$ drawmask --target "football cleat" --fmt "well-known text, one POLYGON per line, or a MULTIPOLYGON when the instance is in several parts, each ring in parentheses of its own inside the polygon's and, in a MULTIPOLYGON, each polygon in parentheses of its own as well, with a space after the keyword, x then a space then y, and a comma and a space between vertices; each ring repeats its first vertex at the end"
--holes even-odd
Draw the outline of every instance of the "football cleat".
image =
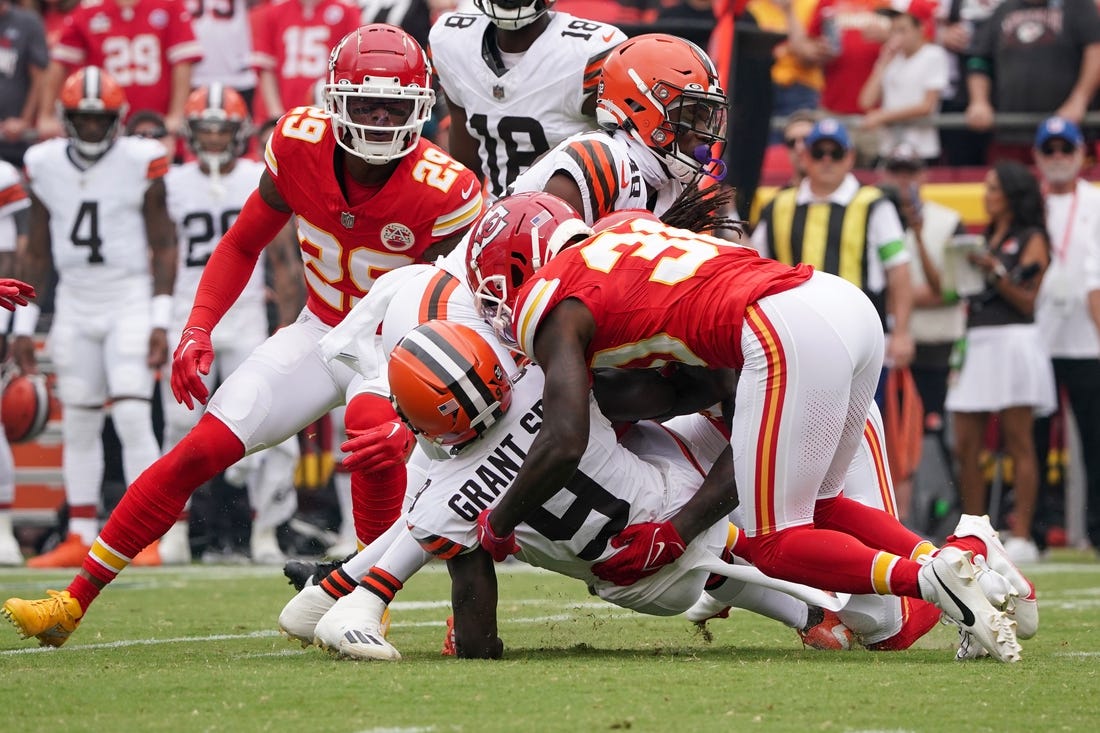
POLYGON ((820 650, 850 650, 852 646, 853 634, 834 612, 814 606, 810 606, 807 624, 804 628, 797 630, 798 635, 805 647, 820 650))
POLYGON ((307 585, 284 606, 279 616, 278 624, 281 632, 288 637, 298 641, 305 647, 313 643, 317 623, 332 608, 336 601, 318 585, 307 585))
MULTIPOLYGON (((1009 581, 1016 592, 1015 596, 1009 599, 1005 610, 1016 621, 1018 639, 1031 639, 1037 632, 1039 624, 1039 614, 1036 594, 1034 586, 1023 574, 1012 560, 990 523, 987 515, 967 515, 963 514, 953 533, 954 537, 973 536, 986 544, 985 558, 989 568, 1009 581)), ((950 537, 946 544, 950 545, 950 537)))
POLYGON ((27 567, 40 569, 45 568, 79 568, 92 547, 84 543, 79 534, 69 533, 65 540, 58 545, 52 550, 27 561, 27 567))
POLYGON ((191 563, 192 557, 191 551, 189 521, 178 521, 173 524, 159 541, 158 546, 158 552, 160 560, 163 565, 187 565, 191 563))
POLYGON ((285 563, 283 573, 293 587, 298 591, 308 586, 317 584, 332 572, 341 566, 357 553, 354 552, 339 560, 316 563, 299 560, 290 560, 285 563))
POLYGON ((0 529, 0 566, 19 566, 23 564, 24 560, 18 541, 11 532, 0 529))
POLYGON ((316 625, 314 643, 337 657, 360 660, 398 661, 401 657, 399 651, 386 640, 385 618, 387 607, 380 598, 362 588, 358 588, 350 594, 338 600, 316 625))
POLYGON ((1019 661, 1021 649, 1016 637, 1015 622, 991 604, 977 579, 971 553, 952 546, 946 546, 918 571, 918 584, 923 599, 933 603, 964 630, 970 633, 991 655, 1004 662, 1019 661))
POLYGON ((955 657, 957 661, 963 661, 985 657, 989 656, 989 652, 968 632, 959 627, 959 642, 955 657))
POLYGON ((41 646, 59 647, 63 645, 78 625, 84 613, 77 600, 66 591, 47 590, 48 598, 32 600, 9 598, 0 609, 0 613, 17 629, 23 638, 38 637, 41 646))
POLYGON ((455 639, 454 620, 453 614, 446 619, 446 624, 445 635, 441 652, 442 656, 456 657, 457 655, 455 639))

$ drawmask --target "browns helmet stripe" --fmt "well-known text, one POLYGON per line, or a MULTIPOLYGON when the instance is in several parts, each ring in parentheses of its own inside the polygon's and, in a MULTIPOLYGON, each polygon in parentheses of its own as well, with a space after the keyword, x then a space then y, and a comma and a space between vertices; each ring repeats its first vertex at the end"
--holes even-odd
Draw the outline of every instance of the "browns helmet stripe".
POLYGON ((475 366, 453 347, 444 336, 430 330, 414 330, 405 336, 400 345, 423 364, 427 369, 444 384, 448 386, 461 407, 472 420, 482 413, 492 404, 497 401, 476 371, 475 366), (466 378, 453 383, 451 374, 463 374, 466 378))
POLYGON ((215 82, 209 85, 208 90, 207 109, 225 110, 224 92, 224 88, 221 83, 215 82))
POLYGON ((85 67, 83 79, 83 100, 99 100, 101 95, 101 89, 100 68, 93 66, 85 67))

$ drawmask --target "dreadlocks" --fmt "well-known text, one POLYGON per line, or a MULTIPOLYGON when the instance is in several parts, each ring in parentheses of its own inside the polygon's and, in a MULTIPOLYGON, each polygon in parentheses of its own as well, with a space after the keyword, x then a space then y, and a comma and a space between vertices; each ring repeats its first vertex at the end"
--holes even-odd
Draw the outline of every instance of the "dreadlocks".
POLYGON ((733 200, 735 193, 733 189, 716 186, 711 186, 701 189, 695 186, 688 186, 661 217, 662 222, 671 227, 685 229, 700 233, 725 229, 734 230, 739 235, 744 234, 743 221, 722 215, 720 211, 733 200))

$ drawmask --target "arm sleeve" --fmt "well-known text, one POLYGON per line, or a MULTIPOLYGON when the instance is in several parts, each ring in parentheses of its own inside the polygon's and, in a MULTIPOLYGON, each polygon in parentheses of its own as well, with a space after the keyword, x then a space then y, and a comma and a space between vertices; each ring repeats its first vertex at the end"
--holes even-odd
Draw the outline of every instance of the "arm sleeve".
POLYGON ((198 327, 210 332, 239 296, 254 270, 260 254, 290 218, 290 214, 275 210, 261 198, 257 190, 250 195, 237 219, 215 248, 202 274, 187 327, 198 327))

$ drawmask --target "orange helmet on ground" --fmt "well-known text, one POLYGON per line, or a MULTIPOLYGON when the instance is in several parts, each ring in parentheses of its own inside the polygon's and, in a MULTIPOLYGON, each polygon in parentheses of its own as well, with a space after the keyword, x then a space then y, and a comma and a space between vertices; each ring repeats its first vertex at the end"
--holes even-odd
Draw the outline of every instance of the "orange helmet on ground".
POLYGON ((114 78, 98 67, 87 66, 71 74, 64 82, 57 102, 60 117, 75 148, 83 156, 93 160, 103 155, 112 145, 128 109, 125 92, 114 78), (81 116, 86 117, 102 117, 104 122, 93 131, 78 123, 81 116))
POLYGON ((728 100, 721 87, 716 68, 705 52, 696 45, 684 39, 664 34, 646 34, 627 40, 611 51, 603 66, 597 97, 597 121, 606 128, 621 128, 652 151, 675 178, 685 182, 697 175, 710 160, 710 145, 724 141, 728 100), (696 139, 692 151, 681 151, 677 141, 683 133, 692 133, 696 139))
POLYGON ((335 46, 330 57, 328 82, 323 89, 324 107, 331 116, 337 141, 344 149, 372 164, 383 164, 407 154, 416 147, 425 124, 431 117, 435 94, 431 87, 431 67, 425 53, 413 37, 401 28, 381 23, 362 26, 346 36, 335 46))
POLYGON ((467 264, 467 280, 480 313, 504 342, 515 345, 511 327, 511 316, 519 289, 540 268, 573 240, 590 236, 591 230, 576 211, 562 199, 546 192, 524 192, 499 199, 485 211, 471 233, 467 264))
POLYGON ((454 322, 431 320, 410 331, 395 347, 390 355, 388 375, 393 403, 398 413, 414 432, 430 442, 456 450, 479 436, 505 414, 511 403, 511 383, 493 348, 473 329, 454 322))
POLYGON ((189 145, 199 160, 208 167, 221 167, 229 164, 246 151, 251 133, 250 114, 243 97, 235 90, 220 83, 214 83, 193 90, 185 103, 184 112, 186 123, 184 133, 189 145), (231 139, 228 145, 221 149, 208 148, 198 137, 204 132, 230 133, 231 139))

